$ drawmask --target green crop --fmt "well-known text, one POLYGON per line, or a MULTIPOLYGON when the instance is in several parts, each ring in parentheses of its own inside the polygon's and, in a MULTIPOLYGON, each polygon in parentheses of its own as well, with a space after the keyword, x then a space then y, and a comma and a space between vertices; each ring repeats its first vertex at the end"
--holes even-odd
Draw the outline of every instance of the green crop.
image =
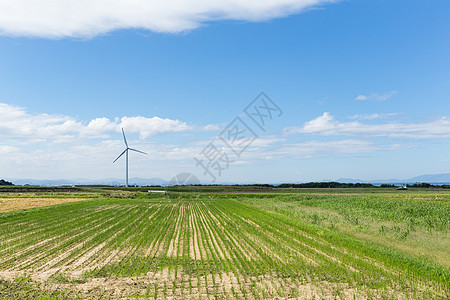
MULTIPOLYGON (((347 234, 336 229, 344 222, 356 227, 364 225, 367 218, 384 222, 400 222, 398 236, 403 233, 403 223, 408 224, 410 232, 424 229, 445 234, 448 229, 448 202, 389 198, 371 195, 359 196, 302 196, 282 195, 264 196, 172 193, 162 198, 146 199, 143 193, 132 199, 96 199, 23 211, 0 214, 0 277, 17 278, 28 275, 29 283, 12 285, 12 280, 0 282, 1 292, 6 289, 9 296, 29 289, 36 297, 77 298, 119 298, 123 297, 168 298, 310 298, 316 295, 327 298, 447 298, 450 294, 449 269, 432 261, 411 255, 395 249, 347 234), (302 207, 324 208, 328 216, 322 211, 303 211, 302 207), (330 219, 334 220, 334 228, 330 227, 330 219)), ((381 236, 392 234, 392 226, 383 225, 383 232, 377 229, 376 233, 381 236)))

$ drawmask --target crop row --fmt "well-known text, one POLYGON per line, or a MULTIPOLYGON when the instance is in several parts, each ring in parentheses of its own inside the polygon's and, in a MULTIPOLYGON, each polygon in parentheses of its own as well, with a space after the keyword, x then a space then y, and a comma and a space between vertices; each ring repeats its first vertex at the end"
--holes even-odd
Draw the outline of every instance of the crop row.
POLYGON ((28 274, 48 287, 59 288, 63 285, 71 294, 90 297, 97 293, 111 293, 115 296, 132 296, 165 297, 174 296, 197 297, 201 296, 212 297, 221 296, 242 298, 297 297, 317 295, 336 296, 439 297, 445 297, 449 291, 448 281, 439 273, 427 275, 406 266, 399 260, 379 259, 383 255, 364 244, 353 245, 352 241, 343 237, 255 207, 235 199, 219 199, 135 200, 93 200, 28 211, 20 214, 4 214, 0 219, 0 274, 28 274))

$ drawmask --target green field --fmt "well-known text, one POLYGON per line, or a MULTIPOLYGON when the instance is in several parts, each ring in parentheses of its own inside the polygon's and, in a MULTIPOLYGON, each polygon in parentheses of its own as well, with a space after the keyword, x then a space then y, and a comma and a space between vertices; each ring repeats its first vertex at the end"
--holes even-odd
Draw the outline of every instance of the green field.
POLYGON ((196 298, 243 298, 256 299, 279 298, 327 298, 448 299, 450 295, 450 195, 440 192, 375 193, 354 191, 342 193, 308 190, 306 194, 291 195, 241 194, 227 190, 185 192, 173 191, 166 195, 153 195, 133 190, 99 189, 11 191, 0 194, 4 199, 13 197, 38 198, 79 197, 92 199, 43 207, 0 213, 0 298, 76 298, 196 298))

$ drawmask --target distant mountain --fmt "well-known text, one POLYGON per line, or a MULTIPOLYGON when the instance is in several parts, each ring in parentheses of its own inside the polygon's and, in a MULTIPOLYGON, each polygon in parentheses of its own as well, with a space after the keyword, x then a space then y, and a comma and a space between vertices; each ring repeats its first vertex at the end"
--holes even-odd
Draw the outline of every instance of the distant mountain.
MULTIPOLYGON (((23 185, 50 186, 80 185, 110 185, 115 186, 125 184, 123 179, 110 178, 104 179, 89 179, 79 178, 71 180, 63 179, 57 179, 51 180, 45 179, 41 180, 31 179, 22 179, 8 178, 7 180, 12 182, 16 185, 23 185)), ((141 185, 139 186, 148 185, 167 185, 167 181, 163 179, 159 178, 139 178, 135 177, 129 179, 129 185, 141 185)))
POLYGON ((147 179, 135 177, 136 178, 130 178, 129 180, 129 184, 146 185, 159 185, 163 186, 168 184, 169 183, 165 180, 160 178, 153 178, 147 179))
POLYGON ((449 183, 450 181, 450 173, 447 173, 443 174, 429 174, 417 176, 410 179, 410 182, 415 182, 442 183, 449 183))
POLYGON ((421 175, 408 179, 378 179, 369 181, 365 180, 348 178, 341 178, 334 181, 344 183, 362 183, 385 184, 399 184, 406 183, 404 184, 416 183, 420 183, 425 182, 433 184, 446 184, 450 183, 450 173, 446 173, 442 174, 431 174, 421 175))
POLYGON ((49 180, 45 179, 45 180, 25 179, 17 179, 11 178, 7 180, 11 181, 14 185, 22 185, 43 186, 53 186, 70 185, 75 184, 75 183, 69 180, 49 180))
MULTIPOLYGON (((41 180, 31 179, 5 178, 5 180, 9 181, 16 185, 25 185, 52 186, 75 185, 107 185, 118 186, 124 184, 124 179, 111 178, 101 179, 91 179, 79 178, 70 180, 64 179, 55 179, 51 180, 45 179, 41 180)), ((341 183, 361 183, 384 184, 405 184, 426 182, 433 184, 450 184, 450 173, 446 173, 444 174, 427 174, 418 176, 408 179, 388 179, 366 180, 350 178, 340 178, 336 180, 322 180, 322 182, 328 182, 335 181, 341 183)), ((129 185, 137 185, 141 186, 150 185, 156 185, 167 186, 169 182, 160 178, 143 178, 135 177, 129 179, 129 185)), ((216 184, 228 185, 241 184, 258 184, 255 182, 217 182, 216 184)), ((212 182, 200 182, 203 184, 215 184, 212 182)))
MULTIPOLYGON (((335 182, 344 183, 369 183, 371 182, 359 179, 345 178, 341 178, 334 181, 337 181, 335 182)), ((325 182, 329 182, 332 180, 327 180, 329 181, 323 181, 325 182)))

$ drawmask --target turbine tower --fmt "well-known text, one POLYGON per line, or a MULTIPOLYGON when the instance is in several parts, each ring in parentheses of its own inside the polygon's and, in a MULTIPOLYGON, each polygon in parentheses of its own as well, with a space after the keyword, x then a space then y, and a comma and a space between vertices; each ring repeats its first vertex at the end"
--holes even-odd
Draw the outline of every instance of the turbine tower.
POLYGON ((128 158, 129 150, 133 151, 147 155, 147 153, 131 148, 129 148, 125 135, 123 128, 122 129, 123 137, 126 148, 113 162, 114 163, 124 154, 126 154, 126 187, 128 187, 128 158))

